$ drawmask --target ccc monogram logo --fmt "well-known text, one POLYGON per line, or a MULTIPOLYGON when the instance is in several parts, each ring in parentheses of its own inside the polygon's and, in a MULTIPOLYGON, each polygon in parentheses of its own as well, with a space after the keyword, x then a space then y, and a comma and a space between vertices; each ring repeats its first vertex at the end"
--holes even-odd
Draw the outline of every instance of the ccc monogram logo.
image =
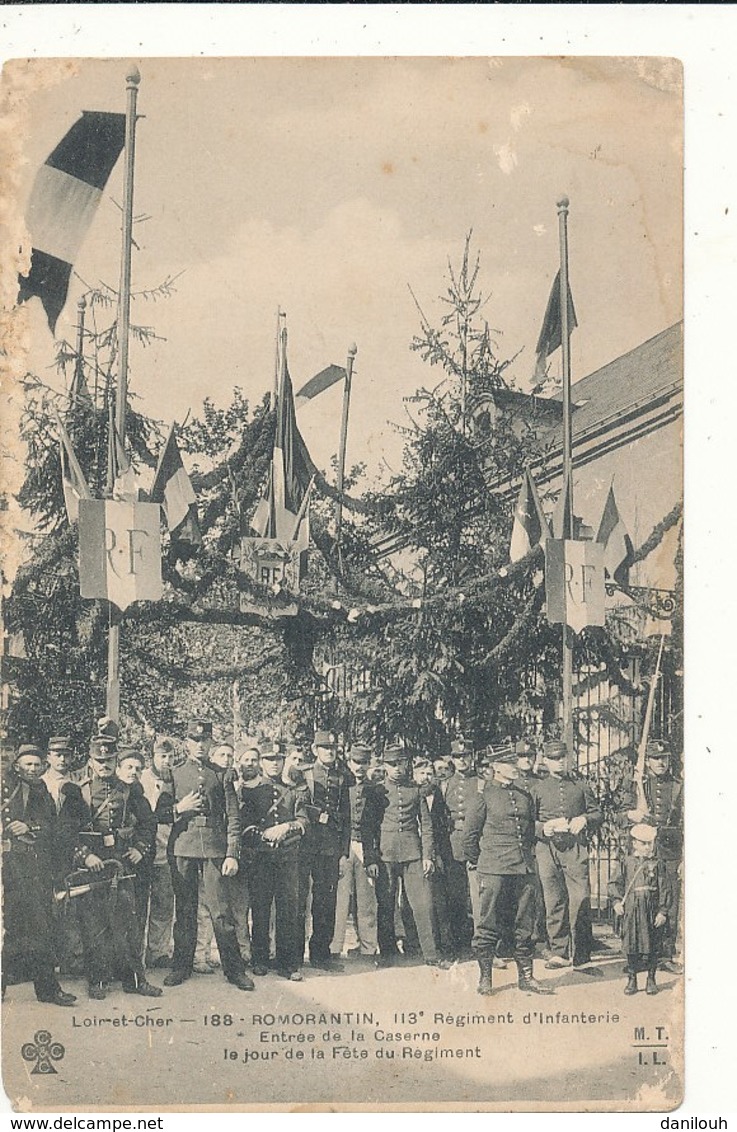
POLYGON ((65 1054, 65 1048, 61 1043, 52 1041, 52 1036, 49 1031, 39 1030, 34 1036, 34 1041, 26 1043, 22 1046, 21 1051, 22 1058, 28 1062, 36 1062, 31 1072, 33 1074, 57 1074, 52 1062, 61 1060, 65 1054))

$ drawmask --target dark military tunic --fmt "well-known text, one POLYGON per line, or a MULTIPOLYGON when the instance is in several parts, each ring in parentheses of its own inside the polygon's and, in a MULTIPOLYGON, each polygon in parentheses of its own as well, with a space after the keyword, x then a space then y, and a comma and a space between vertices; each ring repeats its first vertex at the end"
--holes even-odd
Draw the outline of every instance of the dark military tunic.
POLYGON ((491 781, 470 805, 463 836, 463 850, 468 860, 477 865, 480 888, 480 909, 473 940, 473 949, 480 957, 493 959, 500 939, 511 936, 515 958, 523 960, 531 957, 533 952, 532 936, 535 910, 535 876, 534 853, 535 830, 533 801, 529 794, 513 785, 505 787, 491 781))
POLYGON ((552 774, 532 784, 531 791, 534 806, 537 841, 536 855, 546 912, 546 923, 551 952, 558 957, 573 961, 577 965, 589 961, 593 939, 590 910, 590 889, 588 847, 589 834, 601 825, 601 813, 592 791, 585 781, 566 774, 559 777, 552 774), (576 835, 567 830, 546 837, 543 831, 545 823, 552 819, 564 819, 568 822, 585 813, 588 824, 576 835))
POLYGON ((312 882, 312 933, 309 943, 310 958, 320 961, 328 960, 335 927, 337 892, 341 857, 348 857, 350 851, 351 825, 349 782, 346 772, 337 766, 327 767, 317 762, 305 775, 305 785, 309 795, 307 813, 312 824, 304 850, 301 884, 303 898, 310 878, 312 882))
MULTIPOLYGON (((78 898, 78 909, 83 942, 86 974, 90 984, 106 983, 119 976, 126 985, 135 985, 136 978, 144 978, 141 953, 141 927, 138 920, 135 892, 135 868, 126 858, 127 852, 134 847, 145 858, 150 851, 155 835, 156 824, 151 809, 137 784, 135 788, 122 783, 117 777, 101 778, 93 775, 79 786, 87 811, 87 820, 80 831, 75 858, 78 867, 84 867, 86 858, 92 853, 103 861, 118 861, 122 867, 121 874, 125 878, 114 884, 105 884, 78 898)), ((92 874, 88 878, 96 885, 99 878, 92 874)))
POLYGON ((54 972, 55 960, 53 940, 52 893, 55 870, 53 853, 56 819, 54 804, 43 782, 24 783, 11 769, 2 785, 3 919, 3 981, 10 975, 31 977, 38 998, 51 998, 60 988, 54 972), (17 837, 8 828, 13 821, 24 822, 30 831, 17 837))
POLYGON ((225 857, 240 859, 241 828, 239 809, 234 790, 232 774, 207 762, 191 758, 171 772, 174 804, 174 821, 170 846, 175 903, 173 970, 189 975, 192 971, 197 939, 198 888, 201 875, 204 896, 211 918, 224 973, 227 979, 239 978, 245 970, 221 869, 225 857), (176 805, 191 792, 198 792, 204 800, 201 812, 176 813, 176 805))
POLYGON ((383 956, 397 952, 394 912, 398 886, 401 884, 413 916, 425 960, 436 960, 438 954, 432 919, 430 881, 424 876, 422 861, 434 861, 435 855, 432 822, 426 801, 419 786, 410 782, 394 783, 388 780, 375 786, 379 821, 378 844, 380 859, 377 885, 379 950, 383 956))
POLYGON ((283 973, 295 972, 302 964, 303 955, 299 949, 299 861, 300 843, 310 823, 307 814, 308 796, 305 788, 289 785, 278 779, 263 777, 257 782, 239 787, 238 796, 244 833, 244 854, 248 856, 252 912, 252 954, 254 966, 268 966, 270 957, 270 942, 269 929, 272 906, 275 902, 276 966, 283 973), (286 822, 290 828, 284 840, 277 846, 263 839, 264 831, 286 822))
POLYGON ((445 793, 445 802, 447 810, 450 851, 443 861, 448 879, 449 917, 454 949, 460 953, 469 945, 473 929, 473 923, 478 914, 478 881, 473 869, 469 869, 463 853, 463 833, 467 812, 478 796, 481 782, 477 775, 463 776, 457 772, 449 779, 445 793))

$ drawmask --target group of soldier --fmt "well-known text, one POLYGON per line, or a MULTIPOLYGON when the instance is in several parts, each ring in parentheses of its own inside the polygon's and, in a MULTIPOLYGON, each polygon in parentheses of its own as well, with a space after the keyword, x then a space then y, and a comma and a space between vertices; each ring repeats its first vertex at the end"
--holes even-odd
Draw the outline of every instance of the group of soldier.
MULTIPOLYGON (((68 1007, 76 1000, 58 983, 77 948, 91 999, 103 999, 116 978, 126 993, 157 997, 164 992, 147 978, 147 969, 166 968, 164 987, 175 987, 219 964, 228 983, 246 991, 271 970, 292 981, 301 981, 304 962, 323 972, 344 970, 348 918, 352 910, 359 954, 378 967, 390 966, 414 946, 428 966, 444 968, 473 954, 479 965, 478 993, 491 994, 493 970, 515 960, 518 988, 529 993, 552 994, 550 984, 533 977, 533 961, 540 949, 546 969, 573 967, 594 975, 588 847, 603 818, 588 782, 570 769, 565 743, 550 739, 538 753, 530 741, 504 741, 476 753, 463 738, 453 741, 448 755, 426 757, 394 743, 377 758, 372 747, 355 744, 340 754, 334 733, 318 730, 309 746, 250 740, 214 743, 211 721, 193 718, 186 729, 185 760, 177 764, 177 743, 165 735, 156 740, 148 761, 138 748, 122 745, 114 721, 103 717, 90 744, 86 778, 75 782, 70 772, 73 750, 64 736, 17 748, 3 783, 2 825, 4 910, 3 977, 30 977, 38 1000, 68 1007)), ((645 961, 676 968, 674 956, 681 847, 681 786, 671 771, 667 744, 649 744, 646 774, 638 789, 626 790, 619 817, 624 828, 654 829, 663 859, 656 875, 667 900, 658 899, 657 947, 648 934, 645 961)), ((627 925, 627 883, 613 893, 627 925)), ((644 954, 641 929, 633 947, 644 954)))

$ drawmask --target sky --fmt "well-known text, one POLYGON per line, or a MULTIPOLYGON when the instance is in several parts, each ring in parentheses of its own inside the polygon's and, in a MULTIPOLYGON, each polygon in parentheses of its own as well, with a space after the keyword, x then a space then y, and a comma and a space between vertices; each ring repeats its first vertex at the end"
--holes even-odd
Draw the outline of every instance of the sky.
MULTIPOLYGON (((671 59, 562 58, 141 59, 134 212, 148 217, 134 225, 133 291, 150 289, 177 274, 176 291, 167 301, 133 301, 132 321, 153 326, 165 342, 131 346, 130 384, 143 410, 166 422, 199 412, 204 395, 225 406, 236 384, 257 401, 273 381, 276 308, 287 311, 290 368, 295 389, 330 362, 343 364, 351 342, 357 345, 347 459, 366 461, 370 475, 399 465, 402 441, 393 423, 407 423, 403 398, 438 378, 409 347, 420 323, 409 285, 432 324, 442 315, 448 261, 458 264, 467 231, 481 257, 480 283, 501 358, 517 357, 509 371, 523 390, 530 386, 536 342, 552 280, 559 265, 557 198, 569 195, 570 280, 580 326, 571 340, 574 382, 681 318, 682 111, 680 63, 671 59)), ((124 110, 127 60, 39 61, 6 66, 16 113, 18 225, 37 168, 84 109, 124 110)), ((75 267, 88 284, 118 284, 123 164, 120 160, 75 267)), ((326 468, 338 445, 342 386, 336 386, 299 410, 299 425, 316 462, 326 468)), ((52 378, 53 343, 36 300, 28 309, 29 366, 52 378)), ((81 282, 74 280, 56 334, 72 341, 81 282)))

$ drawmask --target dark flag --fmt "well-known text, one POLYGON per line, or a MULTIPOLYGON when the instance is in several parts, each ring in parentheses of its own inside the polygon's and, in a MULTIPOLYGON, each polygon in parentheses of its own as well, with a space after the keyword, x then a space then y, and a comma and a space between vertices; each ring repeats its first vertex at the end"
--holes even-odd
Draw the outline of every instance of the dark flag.
POLYGON ((292 384, 286 360, 278 399, 276 428, 272 461, 267 491, 257 507, 251 525, 260 537, 276 539, 284 543, 292 542, 299 536, 304 537, 304 523, 309 521, 308 509, 306 515, 303 504, 317 470, 297 426, 292 384))
POLYGON ((523 558, 539 545, 544 544, 551 534, 543 512, 537 489, 530 471, 525 469, 515 510, 510 547, 510 561, 515 562, 523 558))
POLYGON ((619 585, 627 587, 629 580, 629 569, 632 564, 634 547, 618 511, 612 485, 610 487, 596 539, 604 547, 604 566, 608 575, 619 585))
POLYGON ((175 436, 175 425, 173 425, 160 455, 150 498, 152 502, 157 502, 162 505, 172 537, 198 545, 202 544, 202 539, 197 516, 196 496, 189 477, 184 466, 175 436))
POLYGON ((19 276, 19 303, 37 295, 43 304, 52 334, 66 301, 71 270, 98 206, 105 186, 123 148, 125 140, 125 114, 85 111, 53 151, 37 174, 30 197, 26 218, 32 241, 31 267, 28 276, 19 276))
POLYGON ((302 403, 312 399, 320 393, 346 377, 346 372, 345 368, 337 365, 331 364, 308 381, 297 393, 295 403, 297 407, 302 403))
MULTIPOLYGON (((535 374, 535 380, 540 381, 545 379, 547 357, 562 345, 562 331, 560 297, 560 271, 554 279, 536 349, 537 360, 535 374)), ((569 330, 573 330, 578 325, 571 293, 569 286, 568 293, 568 320, 569 330)))

